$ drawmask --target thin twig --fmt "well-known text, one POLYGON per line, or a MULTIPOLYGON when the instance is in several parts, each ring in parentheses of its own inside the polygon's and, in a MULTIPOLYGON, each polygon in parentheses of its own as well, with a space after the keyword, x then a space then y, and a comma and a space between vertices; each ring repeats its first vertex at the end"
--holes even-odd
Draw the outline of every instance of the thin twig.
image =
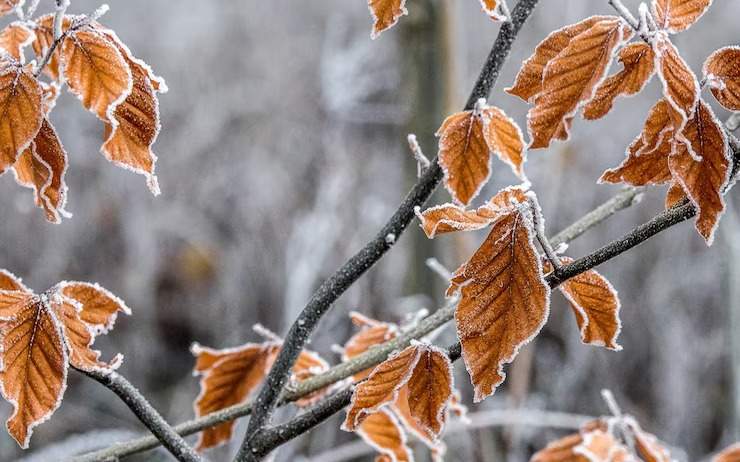
POLYGON ((639 32, 640 28, 640 23, 638 20, 620 0, 609 0, 608 2, 628 23, 632 28, 639 32))
POLYGON ((185 462, 200 462, 203 460, 164 419, 158 412, 131 383, 118 373, 114 372, 108 374, 99 372, 79 371, 97 381, 115 393, 131 410, 147 428, 178 461, 185 462))
POLYGON ((418 142, 417 138, 415 134, 408 134, 407 139, 409 146, 413 156, 417 163, 417 178, 421 178, 425 171, 429 168, 430 164, 430 160, 425 156, 421 147, 418 142))
MULTIPOLYGON (((350 259, 332 276, 321 285, 295 321, 285 339, 284 345, 260 390, 254 406, 255 411, 251 419, 243 442, 235 460, 241 462, 257 460, 250 447, 254 436, 269 423, 282 391, 288 379, 293 365, 318 323, 340 295, 344 293, 356 280, 385 255, 392 245, 385 238, 391 233, 397 240, 414 217, 414 207, 423 205, 427 201, 442 179, 442 171, 435 159, 388 222, 372 241, 350 259)), ((479 98, 487 98, 510 51, 517 34, 539 0, 520 0, 512 12, 511 21, 503 24, 476 84, 468 99, 465 109, 472 109, 479 98)))
POLYGON ((545 234, 544 227, 537 204, 530 198, 528 202, 531 211, 532 219, 536 237, 555 273, 560 273, 562 266, 560 259, 554 250, 551 244, 545 234))
POLYGON ((54 40, 40 62, 34 74, 37 79, 40 76, 43 70, 50 61, 54 53, 66 35, 63 30, 64 17, 67 9, 70 5, 70 0, 56 0, 56 8, 53 23, 53 33, 54 40))

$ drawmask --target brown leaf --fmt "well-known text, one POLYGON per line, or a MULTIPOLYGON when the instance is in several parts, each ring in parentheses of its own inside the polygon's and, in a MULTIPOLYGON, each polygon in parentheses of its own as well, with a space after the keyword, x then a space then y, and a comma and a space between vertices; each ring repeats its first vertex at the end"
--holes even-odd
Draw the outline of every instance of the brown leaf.
POLYGON ((725 202, 722 194, 730 179, 731 159, 728 150, 728 141, 723 128, 708 105, 701 100, 693 117, 689 119, 682 133, 687 142, 676 141, 674 153, 669 157, 669 166, 675 180, 680 183, 689 198, 698 209, 696 228, 710 246, 720 219, 725 210, 725 202))
POLYGON ((508 93, 521 98, 526 102, 532 102, 534 97, 542 91, 542 85, 544 70, 548 63, 565 49, 573 38, 592 27, 595 22, 610 18, 606 16, 593 16, 580 22, 555 31, 548 35, 535 49, 534 54, 524 61, 513 86, 504 90, 508 93))
POLYGON ((0 326, 0 337, 2 344, 2 359, 3 369, 0 373, 1 394, 13 405, 14 412, 7 422, 8 431, 22 448, 27 448, 34 427, 47 420, 59 406, 66 386, 67 366, 67 357, 62 332, 58 321, 49 306, 47 296, 39 296, 25 292, 14 292, 0 291, 0 317, 4 319, 0 326))
MULTIPOLYGON (((191 350, 197 359, 193 374, 201 376, 200 384, 201 390, 194 404, 195 412, 198 417, 244 402, 262 381, 279 349, 279 344, 267 342, 263 344, 248 343, 236 348, 216 350, 194 344, 191 350)), ((229 421, 210 428, 201 433, 198 441, 197 450, 203 450, 217 446, 229 440, 233 431, 234 421, 229 421)))
POLYGON ((441 440, 429 435, 427 431, 417 420, 412 414, 409 404, 409 389, 408 384, 400 388, 397 399, 390 408, 402 425, 406 430, 425 444, 428 448, 435 448, 444 451, 444 446, 441 440))
POLYGON ((67 197, 67 187, 64 179, 67 167, 67 154, 58 137, 56 131, 47 118, 44 118, 40 129, 31 143, 18 158, 13 167, 17 181, 20 185, 30 188, 34 191, 36 206, 45 210, 47 221, 60 224, 62 217, 69 216, 64 209, 67 197))
POLYGON ((18 157, 29 145, 39 131, 42 123, 41 86, 28 68, 6 63, 0 63, 0 174, 15 163, 18 157))
POLYGON ((438 348, 429 345, 415 346, 420 352, 418 361, 408 382, 408 402, 411 415, 430 439, 437 439, 441 433, 446 419, 446 408, 452 396, 453 386, 452 365, 446 353, 438 348))
MULTIPOLYGON (((568 301, 576 317, 582 341, 587 344, 605 347, 612 350, 618 351, 622 349, 616 341, 621 329, 621 322, 619 318, 620 302, 617 292, 608 280, 595 270, 589 270, 570 279, 561 284, 559 288, 568 301)), ((561 257, 561 261, 565 264, 571 264, 574 260, 568 257, 561 257)), ((545 272, 551 271, 551 265, 546 261, 545 272)))
POLYGON ((633 462, 634 458, 630 454, 629 450, 618 441, 610 432, 599 429, 583 434, 583 440, 581 444, 574 448, 573 453, 584 456, 589 462, 633 462))
POLYGON ((401 16, 409 14, 405 6, 406 0, 368 0, 368 6, 374 21, 371 36, 372 40, 376 38, 384 31, 390 28, 396 24, 401 16))
MULTIPOLYGON (((299 355, 292 369, 291 381, 302 381, 323 373, 329 370, 330 366, 321 356, 312 351, 304 350, 299 355)), ((306 407, 315 404, 328 393, 329 388, 325 387, 310 394, 296 401, 296 405, 300 407, 306 407)))
POLYGON ((428 238, 433 239, 437 234, 442 234, 459 231, 469 231, 481 229, 487 227, 491 222, 491 218, 480 216, 477 210, 467 210, 457 205, 448 203, 426 209, 423 213, 417 215, 422 225, 421 226, 428 238))
POLYGON ((716 51, 704 62, 703 73, 713 95, 722 106, 731 111, 740 111, 740 47, 725 47, 716 51))
POLYGON ((357 434, 361 436, 364 441, 384 456, 375 460, 383 460, 393 462, 411 462, 413 458, 411 450, 407 445, 407 438, 397 419, 387 409, 383 409, 368 416, 357 429, 357 434))
POLYGON ((640 92, 649 81, 655 72, 655 55, 650 45, 640 42, 627 45, 619 51, 619 59, 623 66, 622 70, 616 74, 607 78, 597 89, 593 98, 584 108, 584 117, 588 120, 595 120, 604 116, 612 109, 615 99, 621 95, 634 95, 640 92))
POLYGON ((578 433, 576 433, 551 442, 544 448, 533 455, 529 462, 589 462, 587 458, 574 452, 575 448, 582 444, 583 440, 582 436, 578 433))
POLYGON ((481 116, 474 111, 466 111, 457 113, 447 117, 437 132, 439 139, 439 163, 444 172, 445 185, 455 201, 465 205, 470 203, 487 181, 490 175, 490 152, 484 136, 484 126, 481 116))
POLYGON ((532 141, 529 148, 541 148, 548 147, 552 139, 562 130, 561 126, 566 120, 574 115, 580 106, 591 99, 595 90, 607 74, 614 50, 632 35, 632 30, 620 18, 608 18, 596 22, 589 28, 571 40, 561 52, 547 64, 543 76, 542 91, 534 99, 535 106, 530 109, 528 116, 528 127, 532 141))
POLYGON ((489 107, 482 110, 482 115, 484 122, 484 137, 491 152, 497 155, 499 159, 506 163, 511 167, 513 172, 522 180, 526 179, 523 169, 523 166, 526 160, 526 154, 523 136, 521 130, 514 120, 510 118, 500 109, 496 107, 489 107))
POLYGON ((671 105, 680 115, 682 120, 675 128, 679 131, 688 118, 692 116, 699 98, 699 84, 693 72, 670 40, 665 34, 658 34, 653 41, 652 45, 656 55, 656 63, 657 73, 663 85, 663 95, 671 105))
POLYGON ((645 462, 672 462, 673 460, 666 446, 652 434, 644 431, 640 427, 634 420, 630 426, 634 433, 636 450, 640 457, 645 462))
POLYGON ((131 310, 121 299, 97 284, 82 282, 65 281, 59 284, 59 291, 64 297, 80 304, 81 306, 80 318, 84 322, 92 329, 94 334, 106 333, 112 329, 119 313, 131 314, 131 310))
POLYGON ((711 4, 713 0, 653 0, 652 5, 652 13, 656 22, 660 28, 674 34, 685 30, 695 23, 707 10, 711 4))
POLYGON ((31 292, 22 282, 22 280, 10 272, 4 269, 0 269, 0 291, 18 291, 31 292))
POLYGON ((81 101, 84 107, 94 113, 102 120, 108 122, 113 121, 116 108, 130 94, 132 87, 132 73, 120 52, 114 43, 102 33, 91 28, 83 28, 68 35, 64 40, 61 46, 61 59, 65 79, 70 89, 81 101))
POLYGON ((18 8, 22 6, 25 0, 0 0, 0 16, 4 16, 15 11, 17 7, 18 8))
POLYGON ((674 181, 671 184, 667 192, 665 202, 666 210, 673 207, 687 198, 686 194, 680 184, 674 181))
POLYGON ((448 290, 448 294, 460 291, 461 298, 455 314, 458 336, 462 345, 462 355, 475 387, 475 402, 479 401, 492 394, 505 377, 503 365, 512 361, 521 346, 529 342, 540 330, 548 316, 550 288, 543 280, 541 263, 533 242, 534 234, 530 217, 520 210, 513 210, 493 224, 490 234, 471 259, 457 270, 448 290))
POLYGON ((482 9, 488 16, 497 21, 506 21, 508 18, 504 13, 502 9, 503 4, 506 0, 480 0, 481 5, 482 9))
MULTIPOLYGON (((353 311, 350 315, 354 324, 360 326, 361 330, 351 337, 345 344, 343 348, 343 361, 347 361, 365 352, 373 346, 381 344, 391 340, 397 336, 398 328, 395 324, 385 323, 373 320, 353 311)), ((356 382, 363 380, 369 375, 373 368, 369 368, 354 375, 352 379, 356 382)))
POLYGON ((740 443, 736 443, 726 448, 718 454, 712 459, 712 462, 740 462, 740 443))
POLYGON ((12 57, 23 64, 24 58, 23 50, 35 40, 35 35, 33 31, 27 27, 24 23, 18 21, 12 23, 0 32, 0 48, 4 49, 12 57))

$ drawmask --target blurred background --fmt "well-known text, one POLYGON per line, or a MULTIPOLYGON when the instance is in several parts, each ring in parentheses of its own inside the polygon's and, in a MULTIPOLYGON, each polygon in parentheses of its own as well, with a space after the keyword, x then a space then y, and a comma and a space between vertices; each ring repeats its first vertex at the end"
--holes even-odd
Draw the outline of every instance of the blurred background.
MULTIPOLYGON (((189 347, 192 341, 219 348, 259 340, 251 326, 258 322, 283 336, 318 284, 378 230, 416 179, 416 166, 407 148, 406 134, 416 133, 429 158, 436 153, 435 131, 447 114, 461 109, 500 27, 482 13, 476 0, 408 0, 410 15, 375 41, 369 39, 371 20, 365 0, 289 1, 180 1, 116 0, 102 22, 112 27, 134 52, 165 77, 171 91, 160 99, 163 129, 156 146, 162 196, 151 197, 143 178, 113 166, 98 153, 103 127, 67 93, 51 116, 70 155, 68 208, 74 218, 52 226, 33 205, 31 192, 16 185, 11 174, 0 178, 0 265, 24 278, 28 285, 40 291, 63 279, 97 281, 127 301, 134 315, 120 318, 114 332, 96 343, 109 356, 120 351, 126 356, 121 370, 173 424, 193 417, 192 402, 199 391, 189 347)), ((689 223, 679 225, 599 268, 621 293, 624 350, 617 353, 582 345, 571 311, 557 293, 548 326, 508 369, 510 377, 493 398, 469 408, 476 428, 454 430, 445 437, 448 461, 521 461, 564 432, 544 425, 517 425, 494 412, 560 412, 594 416, 608 413, 598 391, 611 388, 622 408, 674 448, 678 460, 698 460, 740 437, 740 205, 731 197, 715 245, 708 249, 689 223)), ((656 78, 638 99, 619 99, 611 115, 597 122, 576 121, 570 142, 529 154, 528 175, 542 204, 551 235, 616 193, 620 187, 595 184, 602 171, 619 164, 660 90, 656 78)), ((470 255, 485 236, 483 232, 428 241, 414 223, 391 253, 338 301, 309 345, 335 364, 339 359, 330 347, 342 343, 354 332, 346 314, 353 309, 378 319, 399 322, 418 310, 441 307, 445 283, 423 263, 432 256, 453 270, 470 255)), ((21 451, 5 432, 0 432, 0 460, 52 461, 141 434, 144 429, 109 390, 72 372, 63 404, 50 421, 36 428, 29 451, 21 451)), ((520 35, 490 99, 524 126, 527 104, 501 91, 511 84, 521 62, 550 31, 593 14, 613 14, 606 0, 541 1, 520 35)), ((740 43, 740 3, 718 0, 697 25, 674 40, 697 74, 705 58, 718 47, 740 43)), ((280 449, 276 461, 372 461, 374 453, 353 435, 339 431, 340 414, 320 428, 280 449)), ((567 253, 576 258, 619 236, 662 209, 664 190, 654 187, 642 201, 575 241, 567 253)), ((492 178, 481 199, 516 181, 507 166, 494 160, 492 178)), ((232 444, 206 453, 211 461, 229 461, 242 439, 243 421, 232 444)), ((458 363, 455 374, 467 405, 473 397, 465 369, 458 363)), ((72 0, 71 13, 90 12, 100 5, 96 0, 72 0)), ((161 450, 125 460, 154 461, 171 459, 161 450)), ((437 340, 444 346, 455 340, 450 327, 437 340)), ((439 190, 432 202, 448 202, 448 193, 439 190)), ((428 461, 428 451, 417 449, 417 460, 428 461)), ((48 11, 54 2, 42 0, 41 8, 48 11)), ((12 409, 2 402, 3 420, 12 409)), ((638 1, 624 1, 636 13, 638 1)))

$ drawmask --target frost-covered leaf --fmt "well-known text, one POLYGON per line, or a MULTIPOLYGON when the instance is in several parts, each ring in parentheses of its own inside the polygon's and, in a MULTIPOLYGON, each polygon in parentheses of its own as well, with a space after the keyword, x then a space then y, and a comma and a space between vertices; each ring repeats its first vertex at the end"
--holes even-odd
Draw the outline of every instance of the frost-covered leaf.
POLYGON ((371 33, 371 38, 375 39, 384 31, 390 28, 396 24, 401 16, 409 14, 405 6, 406 0, 368 0, 368 4, 373 20, 373 29, 371 33))
POLYGON ((61 58, 64 77, 72 93, 80 99, 84 107, 96 115, 102 120, 108 122, 114 120, 114 114, 117 106, 130 94, 132 87, 132 74, 127 63, 114 43, 101 32, 88 27, 77 30, 67 35, 61 46, 61 58))
POLYGON ((701 100, 694 114, 685 125, 682 135, 686 142, 676 140, 674 153, 669 157, 669 166, 675 180, 683 187, 684 191, 697 208, 696 229, 710 246, 720 219, 725 210, 723 192, 730 179, 732 158, 729 153, 727 137, 723 128, 710 107, 701 100))
POLYGON ((0 16, 4 16, 13 12, 18 8, 22 6, 25 0, 0 0, 0 16))
POLYGON ((18 157, 29 145, 40 129, 43 117, 41 100, 42 94, 41 86, 28 67, 24 67, 6 62, 1 62, 0 68, 0 175, 15 163, 18 157))
POLYGON ((410 413, 415 421, 423 430, 429 438, 436 440, 441 433, 445 422, 448 404, 452 396, 453 386, 452 366, 446 353, 439 349, 429 345, 415 347, 420 349, 420 355, 416 366, 407 384, 408 390, 408 402, 410 413))
POLYGON ((534 54, 524 61, 512 87, 504 90, 510 94, 520 97, 526 102, 533 102, 533 98, 542 91, 542 85, 544 70, 548 63, 565 49, 573 38, 592 27, 595 22, 611 18, 606 16, 593 16, 575 24, 564 27, 549 34, 535 49, 534 54))
POLYGON ((506 21, 508 18, 504 12, 508 9, 505 6, 505 0, 480 0, 480 2, 482 9, 488 16, 497 21, 506 21))
POLYGON ((574 453, 574 449, 581 444, 583 440, 581 435, 576 433, 551 442, 544 448, 533 455, 529 462, 589 462, 585 457, 574 453))
POLYGON ((676 125, 676 130, 680 131, 684 123, 692 116, 699 99, 700 86, 693 72, 670 40, 667 35, 661 33, 655 36, 652 43, 656 56, 656 65, 657 73, 663 85, 663 95, 675 110, 680 114, 682 119, 680 124, 676 125))
POLYGON ((665 445, 654 435, 643 430, 634 419, 628 417, 628 424, 631 430, 634 434, 635 442, 635 448, 642 461, 647 462, 673 462, 670 453, 665 445))
POLYGON ((469 231, 481 229, 487 227, 493 221, 488 217, 479 215, 477 210, 467 210, 457 205, 448 203, 428 208, 422 213, 418 215, 422 228, 427 236, 431 239, 437 236, 435 235, 459 231, 469 231))
POLYGON ((598 87, 593 98, 584 108, 584 118, 591 120, 599 119, 607 114, 611 109, 616 98, 621 95, 631 96, 640 92, 653 76, 655 69, 655 57, 652 48, 646 43, 640 42, 627 45, 619 51, 619 60, 623 66, 622 70, 616 74, 609 77, 598 87))
MULTIPOLYGON (((621 346, 617 342, 617 338, 621 330, 621 322, 619 317, 620 301, 617 292, 608 280, 595 270, 588 270, 562 283, 558 288, 568 301, 575 315, 582 341, 587 344, 604 347, 617 351, 621 350, 621 346)), ((571 264, 574 260, 568 257, 561 257, 563 264, 571 264)), ((552 270, 551 265, 546 261, 544 265, 546 273, 552 270)))
POLYGON ((496 107, 489 107, 482 110, 482 115, 484 122, 484 137, 491 152, 497 155, 500 160, 508 164, 512 170, 520 179, 525 180, 523 166, 526 160, 526 154, 524 140, 521 130, 514 120, 507 116, 504 111, 496 107))
POLYGON ((679 183, 674 181, 671 184, 666 194, 665 205, 666 209, 672 208, 679 203, 686 199, 688 199, 682 187, 679 183))
POLYGON ((462 355, 475 388, 475 402, 479 401, 492 394, 505 377, 503 365, 512 361, 521 346, 527 343, 540 331, 548 316, 550 290, 543 278, 540 260, 533 242, 534 232, 531 218, 525 210, 514 209, 494 223, 487 239, 470 259, 456 271, 447 294, 460 291, 461 298, 455 314, 458 336, 462 345, 462 355))
MULTIPOLYGON (((399 327, 394 324, 377 321, 366 317, 353 311, 350 315, 354 324, 360 327, 360 331, 353 335, 345 344, 343 348, 343 361, 347 361, 365 352, 373 346, 381 344, 391 340, 397 336, 399 327)), ((369 375, 373 368, 369 368, 354 375, 352 379, 356 382, 364 379, 369 375)))
POLYGON ((429 448, 443 454, 446 450, 444 443, 433 435, 429 435, 427 431, 417 420, 412 414, 409 404, 409 385, 400 388, 397 399, 390 408, 401 424, 406 431, 421 441, 429 448))
POLYGON ((409 462, 413 461, 413 456, 410 448, 408 447, 406 434, 395 416, 389 410, 383 409, 366 417, 362 423, 356 430, 357 434, 368 444, 382 455, 375 460, 393 462, 409 462))
POLYGON ((601 429, 599 429, 583 434, 583 441, 572 450, 575 454, 583 456, 589 462, 638 462, 635 457, 631 455, 628 448, 625 446, 609 432, 601 429))
POLYGON ((24 62, 24 57, 23 50, 35 40, 35 33, 22 22, 13 22, 0 32, 0 47, 13 57, 13 58, 22 63, 24 62))
POLYGON ((740 47, 725 47, 716 51, 705 61, 703 69, 704 77, 712 93, 719 103, 727 109, 731 111, 740 111, 740 47))
POLYGON ((21 279, 12 273, 6 270, 0 268, 0 290, 9 291, 20 291, 31 292, 23 283, 21 279))
POLYGON ((698 20, 707 10, 711 5, 713 0, 652 0, 652 13, 655 20, 659 27, 670 33, 677 33, 686 30, 698 20))
POLYGON ((740 462, 740 443, 736 443, 728 447, 723 450, 712 459, 712 462, 740 462))
POLYGON ((13 406, 14 412, 7 422, 7 430, 22 448, 27 448, 34 427, 47 420, 59 406, 65 389, 68 366, 68 359, 60 324, 50 307, 47 296, 39 296, 26 292, 14 292, 0 291, 0 333, 3 369, 0 373, 1 393, 13 406))
POLYGON ((543 74, 542 91, 534 97, 534 107, 528 112, 528 125, 531 141, 530 148, 541 148, 548 147, 552 139, 560 132, 565 121, 573 116, 581 105, 591 100, 595 90, 607 74, 615 49, 632 36, 633 32, 625 22, 619 18, 606 18, 598 21, 582 33, 572 39, 558 55, 548 62, 543 74))
POLYGON ((36 206, 45 210, 47 220, 53 223, 59 223, 66 213, 64 209, 67 197, 67 187, 64 179, 67 167, 67 154, 58 137, 56 131, 47 118, 44 118, 40 129, 33 140, 18 158, 13 167, 17 181, 20 185, 30 188, 34 191, 36 206))
POLYGON ((118 313, 131 314, 131 310, 121 299, 97 284, 74 281, 64 281, 58 285, 59 291, 65 298, 72 300, 81 305, 80 319, 92 328, 95 333, 107 333, 114 326, 118 313))

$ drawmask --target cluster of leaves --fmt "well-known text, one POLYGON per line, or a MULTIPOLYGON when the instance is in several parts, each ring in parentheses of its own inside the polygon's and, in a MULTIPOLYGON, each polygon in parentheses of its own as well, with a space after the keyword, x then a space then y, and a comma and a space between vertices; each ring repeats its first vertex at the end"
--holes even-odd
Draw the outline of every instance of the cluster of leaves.
MULTIPOLYGON (((67 154, 50 120, 50 114, 64 85, 78 98, 84 107, 104 122, 104 142, 100 150, 107 159, 117 165, 144 175, 152 192, 159 195, 159 187, 154 173, 156 157, 151 148, 160 130, 157 94, 168 90, 163 80, 155 75, 145 62, 135 57, 114 32, 91 17, 66 15, 60 22, 61 35, 55 34, 55 15, 47 14, 34 19, 26 18, 12 23, 0 32, 0 174, 12 169, 19 184, 33 189, 37 206, 44 209, 48 220, 57 224, 66 215, 65 208, 67 189, 64 178, 68 163, 67 154), (25 50, 30 44, 37 61, 26 64, 25 50), (43 72, 51 81, 46 82, 39 79, 43 72)), ((21 7, 4 1, 0 14, 7 14, 21 7)))
POLYGON ((120 366, 122 359, 120 353, 109 362, 101 362, 99 351, 91 349, 96 337, 108 333, 113 327, 119 312, 130 314, 130 310, 120 299, 96 284, 65 281, 38 295, 25 286, 19 278, 4 270, 0 270, 0 394, 14 406, 14 412, 7 422, 8 431, 21 447, 27 448, 34 427, 47 420, 60 405, 66 386, 69 365, 81 370, 111 373, 120 366))
MULTIPOLYGON (((368 5, 373 21, 373 28, 370 36, 375 39, 384 31, 390 28, 396 24, 401 16, 409 14, 405 6, 407 0, 368 0, 368 5)), ((505 0, 479 0, 483 11, 492 19, 498 21, 504 21, 508 19, 508 8, 505 0)))

